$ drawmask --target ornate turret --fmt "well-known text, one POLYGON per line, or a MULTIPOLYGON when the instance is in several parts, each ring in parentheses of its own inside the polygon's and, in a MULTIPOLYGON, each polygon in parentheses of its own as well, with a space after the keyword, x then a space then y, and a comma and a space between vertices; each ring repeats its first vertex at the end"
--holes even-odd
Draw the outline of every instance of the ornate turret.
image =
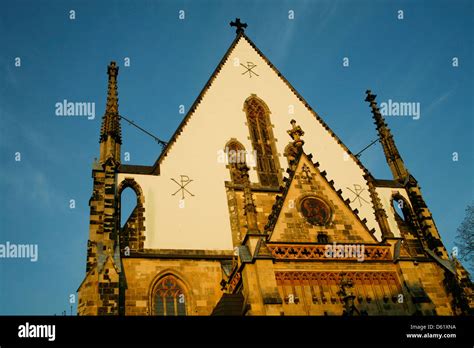
POLYGON ((383 207, 379 197, 377 193, 373 182, 374 180, 371 174, 367 173, 365 176, 368 185, 368 189, 374 209, 375 218, 379 225, 381 230, 381 235, 383 240, 395 237, 390 228, 388 221, 388 217, 383 207))
POLYGON ((248 175, 249 170, 248 166, 244 163, 237 164, 244 186, 244 209, 247 221, 247 228, 248 232, 253 233, 259 233, 257 221, 257 213, 252 194, 250 184, 249 173, 248 175))
POLYGON ((115 62, 112 61, 108 67, 108 90, 106 108, 105 114, 102 119, 102 123, 100 137, 100 163, 103 164, 111 157, 118 163, 120 163, 120 145, 122 144, 120 118, 118 108, 118 99, 117 78, 119 69, 115 62))
POLYGON ((402 181, 409 177, 409 173, 405 166, 397 148, 390 130, 387 125, 377 106, 377 102, 375 101, 376 95, 372 94, 370 90, 366 91, 367 96, 365 100, 370 103, 370 105, 375 123, 379 136, 380 142, 383 148, 387 162, 392 172, 394 179, 398 181, 402 181))
MULTIPOLYGON (((392 172, 394 179, 401 183, 406 188, 411 203, 421 229, 421 237, 426 240, 428 249, 434 251, 436 255, 444 259, 448 259, 448 255, 442 242, 431 213, 422 197, 421 190, 415 178, 410 174, 401 157, 396 146, 392 135, 375 101, 376 95, 372 94, 370 90, 366 90, 367 95, 365 101, 369 102, 379 135, 379 139, 384 151, 387 162, 392 172)), ((376 209, 376 216, 381 214, 377 214, 377 206, 376 209)), ((374 204, 377 202, 375 198, 374 204)), ((383 230, 383 224, 381 226, 383 230)))
POLYGON ((111 62, 108 67, 108 90, 106 108, 102 121, 100 136, 100 156, 99 163, 95 162, 92 169, 93 185, 93 192, 89 201, 90 211, 89 237, 88 244, 86 270, 87 274, 78 291, 79 295, 78 314, 83 315, 116 315, 124 313, 123 289, 122 284, 124 275, 121 271, 119 240, 120 216, 117 212, 119 198, 116 194, 117 180, 117 168, 120 162, 121 129, 118 108, 117 80, 118 68, 115 62, 111 62))

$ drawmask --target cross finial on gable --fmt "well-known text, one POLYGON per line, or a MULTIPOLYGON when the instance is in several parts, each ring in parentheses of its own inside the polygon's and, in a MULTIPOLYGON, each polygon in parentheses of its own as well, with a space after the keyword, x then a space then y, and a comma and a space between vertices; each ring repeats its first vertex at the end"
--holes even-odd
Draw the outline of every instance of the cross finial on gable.
POLYGON ((247 28, 247 24, 245 23, 241 23, 240 18, 236 18, 236 20, 230 22, 230 26, 236 27, 237 28, 236 31, 237 34, 244 33, 244 29, 242 28, 247 28))

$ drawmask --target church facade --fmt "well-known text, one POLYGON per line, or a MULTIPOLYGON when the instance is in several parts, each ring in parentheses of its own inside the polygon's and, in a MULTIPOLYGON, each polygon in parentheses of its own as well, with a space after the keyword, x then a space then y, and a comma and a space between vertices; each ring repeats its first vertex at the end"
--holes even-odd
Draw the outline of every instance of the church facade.
POLYGON ((247 36, 242 23, 238 20, 231 25, 238 27, 236 37, 178 128, 152 166, 121 164, 121 118, 118 105, 118 66, 112 61, 109 66, 107 102, 100 132, 100 157, 92 167, 93 191, 90 200, 90 223, 85 277, 79 288, 78 315, 447 315, 472 314, 473 302, 472 284, 462 265, 449 257, 417 182, 405 166, 390 130, 377 106, 376 96, 367 90, 366 97, 393 179, 376 179, 247 36), (136 205, 125 224, 121 226, 121 194, 128 187, 136 193, 136 205))

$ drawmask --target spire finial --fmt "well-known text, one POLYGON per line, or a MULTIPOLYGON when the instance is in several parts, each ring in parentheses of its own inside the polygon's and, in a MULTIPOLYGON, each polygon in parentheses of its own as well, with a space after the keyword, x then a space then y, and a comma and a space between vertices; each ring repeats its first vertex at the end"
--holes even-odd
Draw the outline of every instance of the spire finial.
POLYGON ((115 61, 112 61, 108 66, 107 72, 108 74, 108 93, 107 98, 106 113, 114 114, 118 113, 118 101, 117 80, 118 72, 119 68, 117 66, 115 61))
POLYGON ((118 108, 118 93, 117 80, 119 68, 114 60, 108 66, 107 72, 108 76, 108 89, 106 106, 106 110, 102 120, 101 134, 100 138, 100 142, 106 142, 107 136, 111 136, 117 143, 121 144, 121 131, 120 118, 118 108))
POLYGON ((247 28, 247 24, 245 23, 241 23, 240 18, 236 18, 236 20, 230 22, 230 26, 235 27, 236 27, 236 33, 239 34, 244 33, 244 28, 247 28))
POLYGON ((108 66, 107 72, 108 74, 108 87, 106 107, 105 113, 102 119, 102 123, 100 137, 100 163, 105 163, 109 158, 113 158, 116 163, 120 163, 120 146, 122 143, 121 132, 120 117, 118 107, 118 97, 117 78, 119 69, 116 62, 112 61, 108 66))
POLYGON ((409 175, 408 170, 407 170, 395 144, 392 134, 381 113, 379 108, 377 106, 376 97, 377 96, 367 89, 365 101, 369 102, 377 130, 379 135, 379 139, 382 145, 386 159, 395 180, 405 180, 409 175))

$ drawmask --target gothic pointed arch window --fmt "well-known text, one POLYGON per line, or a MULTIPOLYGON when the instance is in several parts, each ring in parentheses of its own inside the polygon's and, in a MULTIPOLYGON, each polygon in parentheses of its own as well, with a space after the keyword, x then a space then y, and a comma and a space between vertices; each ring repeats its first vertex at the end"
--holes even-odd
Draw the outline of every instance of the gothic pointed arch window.
POLYGON ((407 199, 399 193, 394 193, 392 196, 392 207, 396 223, 400 232, 401 236, 405 239, 404 242, 410 254, 415 255, 424 255, 423 247, 421 239, 422 234, 416 219, 416 217, 407 199))
POLYGON ((395 213, 402 222, 411 226, 414 225, 413 213, 408 202, 407 201, 403 196, 398 193, 396 193, 392 195, 392 205, 395 213))
POLYGON ((124 252, 128 247, 128 251, 138 251, 143 250, 145 238, 145 201, 143 192, 139 184, 132 178, 125 178, 119 185, 117 191, 118 200, 117 213, 117 221, 121 226, 119 235, 121 252, 124 252), (128 190, 132 194, 130 195, 126 194, 128 190), (129 214, 125 213, 129 210, 129 214))
POLYGON ((159 279, 159 280, 155 285, 153 291, 153 306, 152 310, 154 315, 161 316, 184 316, 187 314, 186 307, 186 296, 182 284, 174 275, 169 274, 159 279))
POLYGON ((260 182, 262 186, 278 187, 280 183, 280 178, 281 174, 279 171, 280 168, 270 120, 270 112, 268 107, 261 99, 253 95, 244 102, 244 110, 247 116, 247 121, 253 148, 256 156, 257 171, 260 182))
POLYGON ((230 171, 231 180, 235 184, 243 184, 244 181, 238 166, 240 164, 246 164, 246 151, 244 147, 240 142, 235 139, 231 139, 225 146, 225 153, 227 157, 228 167, 230 171))

